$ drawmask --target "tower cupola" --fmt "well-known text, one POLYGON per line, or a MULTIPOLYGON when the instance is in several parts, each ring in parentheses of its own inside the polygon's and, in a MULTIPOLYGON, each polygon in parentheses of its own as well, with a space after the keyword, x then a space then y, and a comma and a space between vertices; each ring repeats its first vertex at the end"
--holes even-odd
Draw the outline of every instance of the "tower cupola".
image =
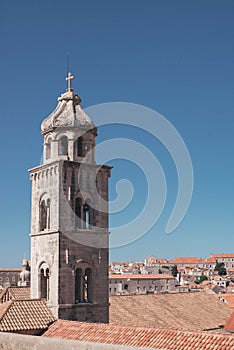
POLYGON ((54 111, 42 122, 41 127, 42 134, 44 135, 44 150, 43 163, 45 164, 52 161, 61 159, 65 160, 78 161, 87 156, 86 162, 91 163, 95 162, 95 155, 93 151, 95 144, 95 138, 97 135, 97 130, 94 124, 88 115, 84 111, 81 106, 81 98, 73 90, 71 84, 72 79, 74 78, 71 73, 68 73, 67 79, 67 87, 66 92, 61 95, 58 99, 58 104, 54 111))

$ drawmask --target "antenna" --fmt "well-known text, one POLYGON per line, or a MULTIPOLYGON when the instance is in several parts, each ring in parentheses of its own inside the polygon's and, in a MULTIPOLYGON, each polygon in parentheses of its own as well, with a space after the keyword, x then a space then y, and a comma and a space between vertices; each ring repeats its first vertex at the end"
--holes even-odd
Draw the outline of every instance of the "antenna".
POLYGON ((69 68, 70 64, 70 55, 68 50, 67 53, 67 77, 69 72, 70 66, 69 68))

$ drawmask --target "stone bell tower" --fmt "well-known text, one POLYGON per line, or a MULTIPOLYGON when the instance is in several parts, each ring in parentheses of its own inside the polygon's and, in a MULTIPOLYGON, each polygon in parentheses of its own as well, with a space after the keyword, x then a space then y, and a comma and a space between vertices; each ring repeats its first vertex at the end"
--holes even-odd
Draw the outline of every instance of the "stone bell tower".
POLYGON ((71 84, 73 77, 70 72, 67 77, 67 90, 58 99, 58 105, 52 114, 42 122, 41 129, 44 136, 44 149, 43 164, 30 170, 30 176, 32 183, 31 243, 31 297, 44 299, 56 318, 92 322, 108 322, 109 315, 108 304, 108 234, 108 179, 110 175, 111 167, 104 165, 97 165, 95 161, 95 139, 97 132, 95 125, 81 107, 81 99, 73 90, 71 84))

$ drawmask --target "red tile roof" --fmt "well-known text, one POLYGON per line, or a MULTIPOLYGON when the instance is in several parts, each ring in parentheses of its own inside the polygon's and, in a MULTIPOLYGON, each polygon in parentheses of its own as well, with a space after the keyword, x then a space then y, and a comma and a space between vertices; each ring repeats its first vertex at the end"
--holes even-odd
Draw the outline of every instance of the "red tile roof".
POLYGON ((55 319, 47 308, 44 302, 40 300, 13 300, 0 304, 0 331, 7 332, 11 332, 29 330, 43 330, 47 328, 55 319))
POLYGON ((224 300, 225 303, 226 301, 226 303, 230 308, 234 308, 234 293, 226 293, 222 294, 212 294, 212 298, 213 297, 219 300, 224 300))
POLYGON ((124 265, 124 262, 112 262, 111 266, 112 265, 124 265))
POLYGON ((226 321, 233 311, 228 307, 226 303, 222 303, 211 296, 203 292, 195 292, 193 293, 162 294, 158 295, 153 294, 145 295, 119 296, 110 296, 110 324, 116 324, 146 327, 165 327, 181 329, 193 331, 201 331, 205 329, 217 328, 221 325, 224 325, 226 321))
POLYGON ((0 303, 14 299, 21 300, 26 300, 30 299, 30 287, 6 287, 0 294, 0 303))
POLYGON ((167 263, 167 259, 163 258, 157 258, 154 256, 151 255, 147 257, 146 256, 145 261, 146 263, 151 265, 160 263, 161 264, 165 264, 167 263))
POLYGON ((174 279, 174 277, 170 275, 166 274, 116 274, 118 275, 114 274, 113 275, 109 275, 109 279, 174 279))
POLYGON ((211 257, 216 259, 217 258, 234 258, 234 254, 230 254, 226 253, 227 254, 212 254, 211 257))
POLYGON ((141 347, 162 350, 190 350, 194 349, 199 350, 215 350, 234 350, 234 337, 227 334, 212 334, 173 330, 175 329, 149 328, 102 324, 87 323, 81 322, 58 320, 50 326, 48 330, 41 336, 45 337, 60 338, 70 340, 76 340, 84 342, 89 342, 109 344, 113 344, 123 346, 141 347))
POLYGON ((169 263, 172 264, 192 264, 196 263, 197 264, 201 262, 201 260, 202 260, 202 263, 204 259, 198 259, 197 257, 178 257, 173 260, 170 260, 169 263))
POLYGON ((233 312, 230 316, 225 324, 225 325, 224 329, 229 332, 234 332, 234 310, 233 312))
POLYGON ((216 263, 216 261, 214 257, 212 256, 208 258, 206 258, 206 262, 212 263, 216 263))
POLYGON ((0 272, 9 272, 7 271, 12 272, 19 272, 19 274, 22 270, 22 268, 0 268, 0 272))

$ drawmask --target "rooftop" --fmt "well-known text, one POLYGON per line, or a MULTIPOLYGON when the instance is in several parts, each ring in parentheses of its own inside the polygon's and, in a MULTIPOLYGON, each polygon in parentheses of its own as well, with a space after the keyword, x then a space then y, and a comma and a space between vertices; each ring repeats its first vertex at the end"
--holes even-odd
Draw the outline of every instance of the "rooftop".
POLYGON ((0 268, 0 272, 21 272, 22 270, 22 268, 0 268))
POLYGON ((222 294, 212 294, 212 296, 218 300, 222 300, 227 303, 227 304, 230 308, 234 308, 234 293, 226 293, 222 294))
POLYGON ((153 294, 145 295, 119 296, 110 296, 110 323, 114 325, 118 324, 125 325, 145 327, 166 327, 184 330, 199 331, 216 328, 225 324, 227 319, 232 314, 232 309, 228 307, 226 303, 222 303, 211 296, 203 292, 195 292, 193 293, 163 294, 157 295, 153 294))
POLYGON ((196 263, 194 264, 203 263, 204 261, 204 259, 200 259, 196 257, 178 257, 172 260, 169 260, 169 263, 179 264, 194 263, 192 264, 196 263))
POLYGON ((110 276, 109 274, 109 279, 174 279, 174 277, 170 275, 166 274, 111 274, 110 276))
POLYGON ((44 302, 40 300, 32 300, 11 300, 4 303, 0 304, 0 331, 7 332, 12 332, 28 330, 42 330, 47 328, 55 319, 47 308, 44 302))
POLYGON ((6 287, 8 288, 4 288, 2 292, 0 294, 0 303, 14 299, 21 300, 26 300, 30 299, 30 287, 6 287))
POLYGON ((195 332, 181 331, 173 329, 149 328, 126 326, 78 322, 72 321, 58 320, 50 326, 48 330, 42 335, 45 337, 60 338, 70 340, 78 340, 84 342, 89 342, 127 346, 140 347, 162 350, 180 350, 191 349, 202 350, 207 349, 230 350, 234 350, 234 337, 227 334, 211 334, 195 332), (195 343, 197 347, 193 347, 195 343))
POLYGON ((232 312, 232 313, 228 319, 226 323, 224 328, 225 328, 226 331, 234 333, 234 312, 232 312))
POLYGON ((216 258, 234 258, 234 254, 230 254, 226 253, 224 254, 212 254, 211 257, 216 258))

